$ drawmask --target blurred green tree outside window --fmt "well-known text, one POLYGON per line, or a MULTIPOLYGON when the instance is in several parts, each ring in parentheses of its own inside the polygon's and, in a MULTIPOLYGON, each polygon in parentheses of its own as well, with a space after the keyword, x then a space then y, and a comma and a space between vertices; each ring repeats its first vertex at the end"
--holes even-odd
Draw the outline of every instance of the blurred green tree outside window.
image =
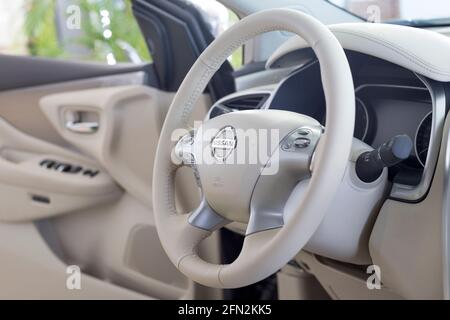
MULTIPOLYGON (((65 21, 59 24, 62 28, 56 23, 58 10, 58 0, 28 0, 25 21, 25 31, 28 41, 27 45, 31 55, 58 58, 75 58, 85 60, 115 62, 125 62, 130 61, 128 49, 132 49, 142 61, 151 61, 151 57, 139 28, 133 16, 130 1, 118 0, 88 0, 66 1, 65 6, 76 5, 80 10, 80 27, 75 37, 63 38, 61 30, 65 27, 65 21), (71 52, 66 46, 75 44, 84 49, 77 52, 71 52), (113 58, 108 61, 108 57, 113 58)), ((61 9, 62 15, 69 15, 64 8, 61 9)))
MULTIPOLYGON (((243 55, 244 49, 243 51, 243 46, 241 46, 233 53, 229 59, 232 66, 235 70, 243 66, 243 55)), ((228 10, 229 15, 229 19, 230 25, 231 25, 239 21, 239 20, 238 16, 233 12, 234 11, 228 10)))
MULTIPOLYGON (((105 62, 112 64, 123 62, 151 62, 152 58, 138 25, 133 15, 130 0, 25 0, 25 14, 24 31, 27 41, 27 50, 30 55, 54 58, 70 59, 105 62), (70 30, 67 25, 67 19, 71 18, 70 6, 75 6, 80 12, 79 27, 75 30, 70 30)), ((239 48, 229 59, 235 69, 242 66, 242 48, 239 48)), ((239 19, 232 11, 228 10, 228 16, 223 27, 227 28, 239 19)), ((216 0, 192 0, 199 3, 210 4, 216 0)))

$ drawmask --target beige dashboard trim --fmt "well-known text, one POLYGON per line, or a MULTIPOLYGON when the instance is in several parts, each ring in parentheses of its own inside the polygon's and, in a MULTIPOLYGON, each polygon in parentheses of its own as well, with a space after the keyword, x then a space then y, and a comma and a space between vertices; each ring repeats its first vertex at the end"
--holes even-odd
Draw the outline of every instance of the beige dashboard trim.
MULTIPOLYGON (((355 51, 377 57, 391 62, 434 80, 445 82, 450 81, 450 47, 450 39, 442 34, 417 28, 387 24, 359 23, 346 23, 342 24, 330 25, 330 29, 340 42, 344 49, 355 51)), ((279 47, 267 61, 266 68, 290 67, 296 64, 295 58, 292 54, 310 46, 300 37, 294 36, 279 47)))
POLYGON ((444 299, 450 300, 450 266, 449 262, 450 256, 450 247, 449 243, 450 233, 450 219, 449 215, 450 209, 450 198, 449 194, 450 190, 450 179, 449 175, 450 167, 450 132, 447 132, 442 141, 445 141, 446 149, 444 163, 444 181, 443 198, 442 221, 442 235, 443 257, 443 281, 444 299))

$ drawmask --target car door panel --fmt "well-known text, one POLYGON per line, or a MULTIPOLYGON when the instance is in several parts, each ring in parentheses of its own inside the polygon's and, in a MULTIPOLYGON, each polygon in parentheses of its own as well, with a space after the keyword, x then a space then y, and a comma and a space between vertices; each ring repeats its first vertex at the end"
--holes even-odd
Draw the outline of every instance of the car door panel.
MULTIPOLYGON (((139 85, 129 85, 83 90, 70 90, 41 96, 39 111, 45 120, 40 125, 52 126, 57 137, 62 140, 57 144, 32 137, 14 127, 14 135, 30 142, 20 144, 13 139, 4 136, 10 145, 15 145, 29 156, 27 167, 40 171, 42 184, 33 189, 24 189, 27 196, 32 191, 48 197, 53 201, 52 194, 45 193, 42 188, 54 177, 59 176, 61 190, 69 188, 72 179, 84 179, 39 167, 44 159, 53 159, 100 170, 99 175, 80 184, 81 191, 86 186, 86 193, 98 201, 90 205, 75 207, 56 207, 50 212, 28 211, 28 215, 22 214, 21 221, 34 220, 34 225, 44 239, 49 250, 67 265, 72 264, 78 265, 86 274, 151 297, 176 299, 193 297, 209 290, 207 295, 220 297, 220 291, 199 287, 179 273, 168 259, 159 242, 153 218, 151 199, 152 164, 160 130, 173 95, 150 87, 139 85), (70 131, 66 123, 80 113, 98 122, 98 130, 91 134, 70 131), (98 194, 107 187, 89 188, 88 181, 94 181, 102 176, 108 177, 111 187, 108 197, 102 201, 98 194)), ((177 200, 180 211, 187 212, 198 204, 199 195, 192 172, 183 169, 177 176, 177 200)), ((198 105, 196 114, 191 121, 202 119, 211 103, 209 97, 205 94, 198 105)), ((203 247, 204 255, 211 255, 211 260, 218 261, 217 238, 213 238, 203 247)), ((10 205, 22 206, 24 198, 15 201, 11 196, 10 205)), ((75 192, 69 192, 68 196, 75 203, 79 203, 75 192)), ((19 208, 14 213, 10 210, 2 211, 17 219, 19 208)), ((11 243, 12 248, 17 244, 11 243)))
MULTIPOLYGON (((200 286, 187 279, 172 265, 160 244, 155 225, 151 200, 153 160, 161 127, 175 92, 167 92, 159 88, 159 77, 153 64, 120 64, 113 66, 96 63, 0 55, 0 63, 5 66, 0 84, 0 229, 0 260, 6 261, 0 271, 1 297, 75 299, 131 299, 154 298, 180 299, 197 297, 221 298, 221 291, 200 286), (81 290, 69 290, 66 286, 68 266, 78 266, 82 272, 81 290), (45 167, 49 160, 83 168, 75 174, 45 167), (96 173, 94 177, 84 174, 86 170, 96 173)), ((191 170, 182 167, 176 175, 176 191, 177 209, 181 212, 189 212, 198 205, 201 197, 191 170)), ((215 236, 206 241, 199 253, 211 262, 220 262, 219 237, 215 236)), ((203 119, 211 104, 210 94, 204 94, 191 121, 203 119)))
POLYGON ((0 118, 0 195, 6 201, 0 201, 0 220, 10 222, 28 221, 47 217, 93 206, 112 200, 122 192, 112 178, 94 162, 74 152, 33 137, 21 132, 5 121, 0 118), (67 164, 71 164, 75 168, 80 170, 76 173, 61 172, 61 168, 66 168, 67 164), (51 168, 46 164, 52 164, 51 168))
MULTIPOLYGON (((153 218, 151 201, 153 156, 155 152, 161 127, 173 94, 142 86, 123 86, 62 93, 45 97, 41 99, 41 108, 57 131, 67 142, 91 157, 101 165, 126 192, 114 202, 106 205, 51 219, 52 228, 60 242, 68 261, 75 261, 84 265, 86 271, 97 276, 154 297, 176 299, 191 297, 197 294, 199 287, 180 274, 168 259, 159 241, 153 218), (95 134, 81 134, 67 130, 65 114, 74 112, 88 112, 97 114, 99 129, 95 134), (81 229, 83 232, 83 241, 75 241, 81 229), (97 254, 90 253, 93 249, 97 254)), ((181 212, 188 212, 198 204, 200 197, 192 172, 185 170, 177 175, 177 191, 178 207, 181 212)), ((196 108, 197 112, 191 121, 202 119, 208 109, 210 102, 208 95, 204 95, 196 108)), ((218 261, 217 238, 213 239, 204 247, 204 252, 214 260, 218 261)), ((203 291, 210 290, 209 295, 219 295, 220 291, 202 288, 203 291)))
POLYGON ((61 138, 45 116, 39 106, 40 99, 44 96, 61 92, 65 92, 104 87, 108 87, 124 85, 141 85, 145 83, 146 73, 141 70, 136 72, 74 80, 38 86, 0 91, 0 117, 11 123, 18 129, 35 137, 63 146, 67 147, 67 143, 61 138))
POLYGON ((113 176, 115 180, 131 194, 147 205, 151 206, 151 186, 153 162, 153 155, 156 151, 156 147, 159 134, 167 109, 172 97, 170 93, 158 92, 150 87, 138 86, 119 86, 117 87, 70 92, 47 96, 41 100, 41 108, 59 135, 72 145, 93 158, 113 176), (83 117, 92 117, 97 119, 99 127, 97 131, 90 134, 71 131, 67 126, 67 122, 77 114, 83 117))
POLYGON ((0 255, 2 259, 2 266, 0 270, 0 280, 2 287, 0 294, 0 299, 149 299, 149 297, 101 280, 87 274, 82 274, 80 290, 70 290, 66 287, 67 275, 67 265, 59 259, 49 247, 34 223, 9 224, 0 223, 0 255))

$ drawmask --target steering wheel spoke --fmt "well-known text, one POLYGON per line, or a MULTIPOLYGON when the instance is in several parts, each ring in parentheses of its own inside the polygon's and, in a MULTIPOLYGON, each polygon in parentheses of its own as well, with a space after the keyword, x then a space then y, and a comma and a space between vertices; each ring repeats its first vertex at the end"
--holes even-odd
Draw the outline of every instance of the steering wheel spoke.
POLYGON ((214 231, 232 222, 223 217, 214 211, 208 203, 205 197, 203 196, 200 204, 198 208, 191 213, 188 220, 189 224, 198 228, 209 231, 214 231))
MULTIPOLYGON (((272 170, 266 174, 264 169, 259 179, 252 194, 251 204, 250 217, 246 232, 247 235, 266 230, 278 228, 284 226, 284 206, 298 182, 311 177, 311 161, 322 132, 321 126, 309 126, 302 126, 291 132, 281 141, 279 149, 271 159, 271 162, 278 162, 278 170, 274 175, 272 170)), ((266 168, 274 165, 271 163, 266 168)))

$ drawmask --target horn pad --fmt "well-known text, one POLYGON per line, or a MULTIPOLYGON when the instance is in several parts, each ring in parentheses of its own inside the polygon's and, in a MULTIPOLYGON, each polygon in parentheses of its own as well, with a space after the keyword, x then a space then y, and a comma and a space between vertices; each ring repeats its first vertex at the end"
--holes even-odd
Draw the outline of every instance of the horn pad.
POLYGON ((282 110, 251 110, 225 114, 205 122, 196 134, 194 151, 196 163, 206 200, 212 209, 229 221, 249 222, 251 196, 263 169, 265 174, 278 174, 278 164, 276 156, 281 141, 294 130, 303 126, 321 126, 316 120, 307 116, 282 110))

